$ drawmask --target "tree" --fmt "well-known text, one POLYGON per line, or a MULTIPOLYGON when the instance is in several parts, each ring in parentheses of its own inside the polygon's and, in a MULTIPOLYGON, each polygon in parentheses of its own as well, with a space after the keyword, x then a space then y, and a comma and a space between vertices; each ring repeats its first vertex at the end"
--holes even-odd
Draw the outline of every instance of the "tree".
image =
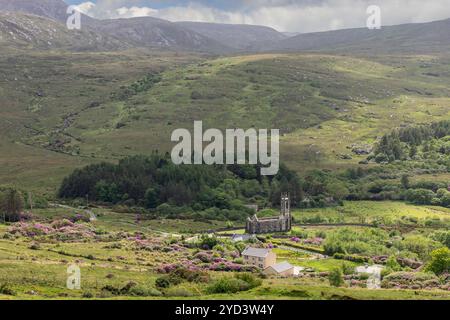
POLYGON ((434 192, 430 190, 424 189, 409 189, 407 193, 407 200, 415 204, 424 205, 431 204, 432 200, 436 196, 434 192))
POLYGON ((416 156, 417 154, 417 148, 414 144, 413 146, 411 146, 409 153, 409 157, 412 158, 416 156))
POLYGON ((427 271, 431 271, 437 275, 450 272, 450 250, 446 247, 444 247, 439 249, 435 250, 431 253, 431 259, 426 268, 427 271))
POLYGON ((15 222, 20 220, 20 215, 23 209, 24 205, 24 199, 21 193, 17 190, 11 188, 4 192, 0 199, 0 208, 3 214, 5 221, 11 222, 15 222))
POLYGON ((159 204, 159 199, 157 191, 153 188, 148 188, 145 194, 145 204, 147 208, 152 209, 156 208, 159 204))
POLYGON ((119 192, 116 184, 114 183, 109 184, 105 181, 101 180, 95 185, 95 191, 96 197, 98 200, 110 203, 115 203, 118 201, 119 197, 119 192))
POLYGON ((441 205, 445 207, 450 207, 450 192, 445 189, 439 189, 437 193, 437 195, 440 200, 441 205))
POLYGON ((379 163, 387 161, 392 162, 396 160, 401 160, 404 156, 404 154, 398 132, 395 131, 390 134, 383 136, 381 140, 378 144, 375 150, 376 160, 379 163))
POLYGON ((327 185, 327 192, 337 201, 339 201, 345 199, 349 194, 350 193, 348 189, 344 183, 337 181, 331 183, 327 185))
POLYGON ((410 181, 408 175, 402 175, 401 179, 401 183, 402 185, 405 189, 409 189, 410 185, 410 181))

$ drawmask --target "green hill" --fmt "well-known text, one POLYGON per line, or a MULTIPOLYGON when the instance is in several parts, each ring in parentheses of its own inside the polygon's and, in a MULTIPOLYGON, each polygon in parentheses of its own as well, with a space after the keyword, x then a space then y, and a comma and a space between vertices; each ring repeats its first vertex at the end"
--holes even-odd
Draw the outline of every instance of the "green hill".
POLYGON ((20 56, 4 55, 0 60, 2 75, 0 81, 1 99, 2 163, 1 177, 3 182, 30 185, 55 187, 62 177, 74 167, 106 159, 112 161, 131 154, 150 154, 153 150, 170 151, 173 145, 170 141, 170 134, 174 129, 184 127, 191 128, 194 120, 203 120, 206 127, 225 128, 279 128, 283 134, 281 149, 282 160, 301 173, 310 167, 332 168, 353 166, 368 156, 352 154, 352 149, 371 144, 393 128, 414 123, 427 123, 449 118, 449 56, 384 56, 361 58, 311 54, 268 54, 208 59, 200 56, 134 51, 135 52, 70 54, 39 52, 20 56))

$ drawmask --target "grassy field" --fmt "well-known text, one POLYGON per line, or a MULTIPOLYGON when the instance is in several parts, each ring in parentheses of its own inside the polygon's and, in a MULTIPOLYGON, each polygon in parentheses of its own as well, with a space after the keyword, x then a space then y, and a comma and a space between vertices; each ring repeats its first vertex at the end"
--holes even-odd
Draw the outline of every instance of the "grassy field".
MULTIPOLYGON (((321 279, 289 279, 273 278, 265 279, 260 287, 231 295, 205 294, 205 284, 197 283, 183 283, 166 292, 164 296, 149 296, 145 297, 123 294, 116 296, 105 290, 107 286, 121 288, 131 281, 140 287, 155 288, 155 281, 160 275, 155 272, 155 267, 168 262, 176 262, 190 251, 176 252, 161 252, 137 251, 133 249, 132 242, 127 240, 117 241, 58 243, 41 243, 37 249, 32 247, 33 241, 25 238, 18 238, 14 240, 6 239, 0 240, 0 284, 13 292, 0 294, 0 299, 126 299, 181 299, 194 297, 199 300, 204 299, 259 299, 378 299, 450 299, 450 294, 444 291, 402 290, 371 290, 352 288, 337 288, 329 286, 328 281, 321 279), (66 289, 67 267, 75 262, 81 269, 81 290, 70 290, 66 289)), ((318 272, 327 271, 340 266, 343 262, 334 259, 308 260, 307 256, 295 254, 289 251, 276 249, 280 261, 286 260, 296 265, 312 268, 318 272)), ((229 275, 221 272, 210 272, 211 278, 216 279, 229 275)), ((165 241, 160 236, 148 234, 151 239, 165 241)), ((0 236, 7 231, 7 226, 0 226, 0 236)))
POLYGON ((293 213, 295 220, 299 222, 314 222, 315 218, 318 222, 343 223, 350 223, 369 224, 378 221, 387 225, 394 224, 403 218, 414 218, 420 221, 424 221, 428 219, 437 219, 448 223, 450 220, 450 209, 441 207, 427 206, 418 206, 409 204, 402 202, 384 201, 386 202, 360 201, 354 202, 346 201, 343 206, 324 208, 298 210, 293 213))
MULTIPOLYGON (((20 55, 5 53, 0 59, 0 104, 5 107, 0 109, 0 155, 0 173, 2 184, 25 186, 29 189, 52 196, 61 179, 75 168, 98 161, 106 160, 113 161, 121 156, 117 154, 99 153, 104 146, 97 144, 96 154, 78 154, 75 145, 79 143, 87 143, 75 132, 101 129, 95 121, 109 121, 111 117, 117 117, 104 104, 111 101, 113 93, 145 76, 195 61, 200 58, 188 54, 182 55, 164 52, 152 52, 136 50, 117 53, 81 53, 77 54, 58 52, 34 52, 20 55), (102 110, 96 118, 90 118, 88 124, 78 120, 85 113, 94 109, 102 110), (60 143, 67 147, 62 148, 60 143)), ((152 151, 151 145, 146 146, 152 151)))
MULTIPOLYGON (((97 227, 105 230, 114 231, 135 232, 133 231, 149 232, 183 234, 189 234, 225 228, 227 223, 223 221, 210 221, 204 222, 200 221, 173 219, 146 219, 144 215, 139 215, 135 213, 117 212, 109 208, 96 208, 92 210, 98 220, 91 222, 97 227)), ((46 209, 35 209, 34 213, 37 219, 41 221, 51 221, 59 219, 69 219, 74 217, 75 215, 84 213, 84 209, 66 208, 55 207, 46 209)))
MULTIPOLYGON (((372 143, 383 133, 395 127, 409 123, 426 123, 449 117, 446 86, 442 84, 442 78, 435 80, 425 76, 416 67, 418 63, 432 60, 436 64, 433 68, 445 67, 446 59, 434 59, 430 57, 405 58, 388 58, 382 63, 364 59, 315 55, 259 55, 240 57, 222 58, 180 68, 163 73, 163 80, 148 92, 134 97, 118 108, 130 110, 136 115, 122 119, 128 124, 119 130, 111 130, 95 136, 98 142, 116 149, 108 152, 118 153, 125 148, 125 140, 123 146, 113 146, 119 136, 138 139, 146 134, 155 136, 155 149, 170 150, 171 143, 168 139, 173 128, 185 127, 191 128, 194 120, 203 120, 205 127, 224 128, 236 127, 247 128, 280 128, 284 136, 282 140, 282 159, 299 171, 305 170, 305 166, 334 168, 357 164, 362 158, 357 156, 351 161, 340 159, 340 155, 348 152, 347 147, 355 143, 372 143)), ((96 114, 85 113, 89 119, 96 118, 96 114)), ((143 145, 132 145, 137 150, 143 150, 143 145)), ((89 133, 85 132, 85 140, 89 141, 89 133)), ((83 153, 89 153, 90 147, 83 153)))

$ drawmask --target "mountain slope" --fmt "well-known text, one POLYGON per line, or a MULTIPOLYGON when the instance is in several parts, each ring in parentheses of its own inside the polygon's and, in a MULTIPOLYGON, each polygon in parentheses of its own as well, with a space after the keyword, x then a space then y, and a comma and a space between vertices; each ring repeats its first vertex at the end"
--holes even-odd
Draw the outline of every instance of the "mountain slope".
POLYGON ((222 24, 193 22, 179 22, 176 24, 196 32, 212 39, 214 39, 233 48, 242 50, 249 49, 253 44, 269 41, 278 41, 287 38, 286 36, 271 28, 263 26, 243 25, 222 24))
MULTIPOLYGON (((51 19, 57 21, 65 23, 69 15, 67 13, 68 5, 64 1, 60 0, 0 0, 0 10, 5 11, 18 12, 31 14, 51 19)), ((94 25, 96 20, 82 14, 81 23, 87 25, 94 25)))
POLYGON ((0 10, 7 11, 13 11, 27 13, 49 18, 55 20, 61 21, 65 21, 67 16, 66 12, 68 5, 64 1, 60 0, 37 0, 39 1, 31 0, 0 0, 0 10))
POLYGON ((148 17, 124 19, 98 20, 82 15, 81 30, 69 33, 65 25, 68 16, 67 11, 68 4, 61 0, 0 0, 0 11, 5 16, 6 12, 15 13, 8 16, 12 23, 5 21, 3 26, 9 25, 14 30, 12 40, 22 42, 22 45, 32 42, 40 48, 61 47, 69 49, 80 49, 101 50, 105 49, 118 50, 128 47, 146 47, 218 53, 231 52, 231 48, 217 41, 171 22, 165 20, 148 17), (50 23, 55 30, 53 36, 48 28, 50 23), (37 23, 36 30, 33 30, 32 21, 34 19, 37 23), (25 22, 23 14, 29 14, 25 22), (18 14, 17 19, 12 19, 15 14, 18 14), (36 20, 38 16, 46 20, 36 20), (35 16, 36 18, 31 18, 30 14, 35 16), (22 26, 27 26, 21 31, 22 26), (42 26, 47 23, 47 27, 42 26))
POLYGON ((394 26, 384 27, 380 30, 371 30, 364 28, 305 34, 300 35, 263 46, 256 48, 261 51, 332 51, 364 53, 410 53, 408 54, 435 52, 447 52, 450 48, 450 19, 427 23, 409 24, 394 26))
POLYGON ((0 11, 0 42, 3 47, 22 49, 29 49, 33 48, 42 50, 59 49, 64 49, 74 51, 103 51, 125 49, 130 47, 125 43, 109 36, 97 33, 87 28, 80 30, 68 30, 65 25, 53 20, 33 15, 0 11))
POLYGON ((120 19, 102 20, 101 23, 97 26, 97 30, 105 34, 108 34, 122 41, 126 41, 135 46, 183 49, 191 51, 199 51, 221 53, 231 51, 231 49, 217 41, 209 38, 171 22, 165 20, 149 17, 139 17, 141 18, 120 19))
MULTIPOLYGON (((290 38, 285 35, 267 27, 243 25, 232 25, 208 23, 184 22, 174 23, 164 20, 148 17, 126 19, 98 20, 82 15, 82 30, 91 34, 88 43, 95 42, 91 46, 95 47, 96 38, 104 40, 113 38, 116 40, 97 46, 100 48, 122 49, 125 42, 127 47, 141 47, 158 48, 216 53, 226 53, 242 51, 271 52, 311 51, 365 54, 379 54, 400 53, 415 54, 448 52, 450 48, 450 19, 434 22, 384 27, 380 30, 369 30, 364 28, 305 34, 301 34, 290 38)), ((26 13, 57 21, 64 24, 68 16, 67 11, 67 4, 61 0, 0 0, 0 11, 6 11, 26 13)), ((44 39, 36 39, 36 42, 45 43, 49 42, 48 36, 44 35, 44 39)), ((87 47, 84 43, 80 46, 75 44, 71 47, 87 47)))

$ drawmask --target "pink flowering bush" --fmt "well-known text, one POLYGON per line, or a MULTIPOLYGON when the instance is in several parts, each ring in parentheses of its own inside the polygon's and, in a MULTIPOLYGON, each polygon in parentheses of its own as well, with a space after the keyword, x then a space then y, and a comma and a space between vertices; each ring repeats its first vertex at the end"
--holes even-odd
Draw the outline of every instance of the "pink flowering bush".
POLYGON ((57 220, 50 224, 36 223, 20 222, 13 225, 8 229, 9 234, 18 235, 31 238, 51 239, 61 241, 77 241, 97 238, 94 228, 85 224, 77 224, 67 220, 57 220))
POLYGON ((33 220, 33 216, 32 213, 24 212, 26 213, 20 213, 20 221, 29 221, 33 220))
POLYGON ((51 233, 53 229, 51 227, 38 223, 32 223, 20 222, 15 224, 8 229, 8 232, 14 235, 21 235, 27 237, 34 237, 43 236, 47 235, 51 233))
POLYGON ((444 289, 446 284, 442 284, 438 277, 430 273, 412 272, 396 272, 385 276, 382 282, 382 288, 407 289, 415 289, 413 290, 423 289, 430 290, 438 288, 444 289))
POLYGON ((157 238, 147 239, 146 239, 144 235, 140 234, 136 234, 131 236, 126 236, 127 240, 132 242, 132 246, 135 250, 154 251, 162 251, 164 247, 164 246, 161 240, 157 238))
POLYGON ((254 272, 258 269, 256 267, 247 265, 243 265, 223 258, 213 258, 211 252, 198 252, 194 257, 194 259, 183 259, 177 263, 161 265, 157 270, 157 272, 167 274, 180 267, 180 265, 189 270, 194 271, 211 271, 234 272, 254 272))
POLYGON ((202 262, 207 263, 212 262, 213 258, 212 254, 209 252, 198 252, 194 257, 202 262))
POLYGON ((324 239, 319 237, 314 237, 316 238, 311 238, 303 240, 303 244, 307 245, 320 246, 321 246, 324 241, 324 239))

